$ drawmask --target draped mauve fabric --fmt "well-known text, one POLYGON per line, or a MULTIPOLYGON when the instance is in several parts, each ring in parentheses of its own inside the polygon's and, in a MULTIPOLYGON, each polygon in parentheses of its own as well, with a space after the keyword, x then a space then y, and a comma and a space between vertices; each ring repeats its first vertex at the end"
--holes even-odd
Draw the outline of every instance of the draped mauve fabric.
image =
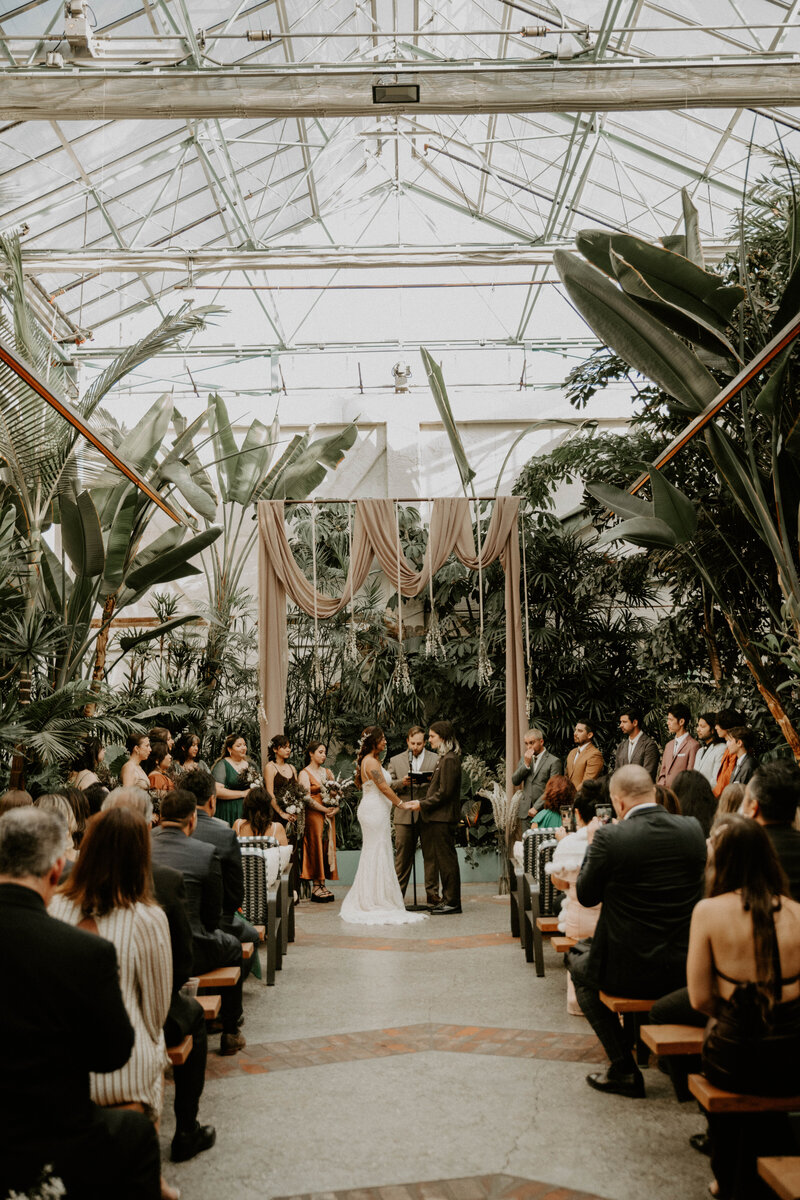
MULTIPOLYGON (((271 736, 283 731, 288 670, 287 596, 307 614, 314 615, 314 588, 295 561, 287 538, 283 500, 259 502, 259 640, 262 705, 260 716, 263 759, 271 736)), ((520 568, 517 526, 519 500, 514 496, 497 498, 481 549, 482 570, 499 557, 505 573, 506 653, 506 762, 513 764, 521 757, 522 735, 526 726, 525 693, 519 582, 520 568)), ((394 588, 398 587, 398 541, 395 503, 392 499, 358 500, 355 507, 352 557, 341 597, 316 593, 317 618, 325 620, 342 610, 367 579, 374 557, 394 588)), ((420 572, 410 565, 401 551, 399 558, 399 585, 403 597, 415 597, 427 587, 430 579, 453 553, 471 570, 479 568, 468 499, 463 498, 434 500, 427 547, 420 572)), ((514 791, 508 771, 508 790, 514 791)))

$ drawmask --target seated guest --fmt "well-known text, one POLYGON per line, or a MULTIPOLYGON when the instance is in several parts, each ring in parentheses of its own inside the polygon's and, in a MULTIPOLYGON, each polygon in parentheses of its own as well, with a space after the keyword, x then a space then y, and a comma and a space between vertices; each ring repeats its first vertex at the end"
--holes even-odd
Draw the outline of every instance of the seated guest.
MULTIPOLYGON (((103 1106, 136 1105, 157 1125, 162 1107, 165 1046, 163 1028, 169 1006, 172 983, 171 952, 167 917, 151 897, 150 832, 142 816, 127 808, 115 807, 92 818, 86 831, 80 855, 67 880, 49 903, 49 915, 112 942, 116 949, 123 1001, 135 1033, 134 1049, 127 1063, 115 1072, 89 1075, 91 1100, 103 1106)), ((177 1200, 177 1194, 161 1180, 162 1200, 177 1200)))
POLYGON ((146 735, 131 734, 125 742, 130 756, 127 762, 122 766, 120 774, 120 782, 123 787, 137 786, 149 790, 150 786, 147 774, 143 769, 142 764, 148 759, 151 749, 150 738, 146 735))
MULTIPOLYGON (((216 796, 215 782, 209 773, 197 769, 182 779, 182 787, 194 796, 196 803, 197 824, 192 836, 213 846, 216 850, 221 866, 223 888, 221 928, 233 934, 242 942, 252 942, 257 947, 259 940, 258 932, 238 915, 244 901, 244 880, 241 854, 237 835, 227 823, 215 818, 216 796)), ((245 964, 248 969, 257 960, 251 959, 245 964)))
POLYGON ((680 813, 687 817, 694 816, 699 822, 705 835, 708 836, 715 817, 718 801, 708 780, 698 771, 692 769, 681 772, 675 779, 672 789, 678 800, 680 813))
MULTIPOLYGON (((588 838, 590 830, 594 831, 598 825, 595 809, 597 801, 605 799, 605 788, 600 780, 586 780, 574 800, 573 817, 576 828, 575 832, 569 833, 559 841, 550 863, 546 864, 545 869, 550 875, 555 886, 567 894, 559 915, 559 928, 569 937, 579 940, 593 935, 600 913, 600 906, 585 908, 579 903, 575 891, 575 884, 589 845, 588 838)), ((571 977, 567 978, 567 1011, 573 1015, 583 1016, 575 995, 571 977)))
POLYGON ((170 775, 170 770, 172 766, 172 757, 166 742, 151 743, 151 753, 142 768, 147 775, 150 789, 160 792, 172 791, 175 785, 170 775))
POLYGON ((742 812, 763 826, 771 842, 789 882, 790 895, 800 903, 800 833, 795 826, 800 798, 800 770, 793 760, 781 759, 758 766, 747 785, 742 812))
POLYGON ((755 754, 756 738, 752 730, 743 725, 733 727, 729 730, 726 744, 729 753, 735 754, 736 758, 731 776, 730 782, 747 784, 757 765, 755 754))
POLYGON ((44 810, 53 811, 59 814, 67 824, 67 837, 65 842, 64 851, 67 862, 75 862, 78 853, 74 843, 74 835, 77 830, 77 820, 65 797, 57 793, 48 793, 41 796, 34 802, 36 807, 44 810))
POLYGON ((13 808, 20 807, 29 806, 33 804, 33 798, 29 792, 21 789, 10 789, 0 797, 0 816, 13 808))
POLYGON ((284 827, 275 817, 270 796, 266 788, 251 788, 243 802, 243 818, 236 821, 233 828, 237 838, 262 837, 274 838, 279 845, 289 845, 284 827))
POLYGON ((743 726, 744 722, 743 716, 734 709, 723 709, 718 712, 715 727, 716 733, 726 744, 716 781, 713 787, 714 793, 718 798, 724 789, 732 780, 733 771, 736 764, 737 756, 735 750, 727 746, 728 732, 731 728, 743 726))
POLYGON ((746 791, 746 785, 739 783, 728 784, 723 790, 718 800, 715 819, 727 813, 735 812, 739 812, 743 803, 746 791))
POLYGON ((657 784, 655 787, 655 801, 660 805, 668 812, 674 815, 681 815, 681 807, 680 802, 675 792, 672 788, 657 784))
POLYGON ((627 765, 614 773, 608 786, 618 821, 596 829, 576 883, 576 898, 586 908, 603 905, 594 936, 569 950, 568 963, 578 1002, 610 1058, 608 1071, 587 1075, 587 1082, 596 1089, 632 1097, 644 1096, 644 1082, 618 1019, 600 1000, 599 991, 635 998, 658 997, 684 984, 691 912, 701 894, 706 856, 705 840, 697 820, 670 814, 655 801, 655 787, 645 768, 627 765))
POLYGON ((564 775, 555 775, 549 779, 542 795, 542 806, 538 811, 531 809, 528 814, 533 817, 531 828, 562 828, 562 819, 560 813, 561 807, 571 807, 574 801, 576 793, 575 786, 564 775))
POLYGON ((100 778, 96 771, 105 758, 105 749, 99 739, 91 737, 86 739, 68 777, 68 782, 70 786, 84 790, 93 784, 100 783, 100 778))
POLYGON ((699 771, 708 781, 713 789, 716 782, 726 747, 725 741, 716 731, 717 713, 708 712, 703 714, 698 718, 696 732, 700 747, 696 755, 693 769, 699 771))
POLYGON ((64 790, 64 796, 72 811, 75 818, 76 828, 73 834, 73 843, 75 850, 79 848, 87 823, 92 814, 89 803, 83 790, 68 785, 64 790))
POLYGON ((64 1182, 68 1195, 87 1200, 159 1200, 159 1141, 153 1124, 141 1113, 97 1107, 90 1099, 90 1073, 114 1073, 124 1068, 134 1047, 134 1032, 122 998, 115 947, 106 939, 72 928, 48 915, 47 910, 63 870, 66 825, 57 813, 28 806, 7 812, 0 820, 0 956, 4 979, 0 994, 0 1037, 3 1046, 0 1076, 0 1110, 4 1114, 0 1134, 0 1195, 5 1196, 11 1187, 23 1192, 32 1187, 46 1165, 64 1182))
MULTIPOLYGON (((174 1162, 186 1161, 215 1144, 216 1134, 212 1125, 201 1126, 198 1121, 199 1101, 204 1087, 207 1056, 207 1034, 204 1010, 197 1000, 182 993, 181 989, 191 975, 193 946, 182 873, 173 868, 150 862, 154 894, 168 921, 172 956, 172 990, 169 1010, 164 1025, 164 1033, 167 1046, 173 1046, 192 1036, 192 1048, 185 1063, 173 1065, 174 1093, 173 1097, 176 1127, 171 1148, 171 1157, 174 1162)), ((113 807, 127 807, 140 814, 149 827, 153 813, 151 798, 140 788, 117 788, 107 796, 103 804, 103 811, 113 807)))
MULTIPOLYGON (((738 814, 727 814, 717 823, 711 837, 711 873, 707 898, 698 904, 692 917, 687 972, 689 995, 693 1007, 711 1017, 703 1045, 703 1071, 712 1083, 727 1090, 756 1095, 779 1096, 796 1093, 800 1076, 800 905, 789 898, 787 882, 768 836, 758 823, 738 814)), ((760 1193, 756 1167, 756 1156, 785 1154, 792 1148, 786 1117, 780 1114, 709 1115, 712 1166, 721 1200, 749 1200, 760 1193)))
POLYGON ((693 768, 696 755, 701 746, 689 732, 691 713, 687 705, 678 702, 669 708, 667 718, 667 728, 672 736, 665 746, 656 780, 658 784, 671 788, 679 772, 693 768))
MULTIPOLYGON (((190 792, 180 789, 165 794, 161 807, 161 823, 151 833, 153 862, 180 870, 183 876, 193 943, 193 973, 199 975, 219 967, 234 966, 243 967, 241 941, 221 928, 223 887, 220 861, 213 845, 191 837, 197 825, 196 800, 190 792)), ((242 1020, 242 973, 237 985, 221 989, 221 1017, 223 1030, 220 1049, 221 1055, 234 1055, 247 1044, 238 1029, 242 1020)))

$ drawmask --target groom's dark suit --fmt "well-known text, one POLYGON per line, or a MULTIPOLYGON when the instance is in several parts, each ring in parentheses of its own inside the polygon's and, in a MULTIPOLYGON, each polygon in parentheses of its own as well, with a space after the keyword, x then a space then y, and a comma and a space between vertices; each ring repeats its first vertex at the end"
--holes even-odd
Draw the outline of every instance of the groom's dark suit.
POLYGON ((460 875, 455 840, 455 833, 461 814, 461 756, 453 750, 440 756, 425 797, 420 803, 422 853, 427 866, 431 861, 442 882, 442 901, 444 905, 460 909, 461 903, 460 888, 460 875))

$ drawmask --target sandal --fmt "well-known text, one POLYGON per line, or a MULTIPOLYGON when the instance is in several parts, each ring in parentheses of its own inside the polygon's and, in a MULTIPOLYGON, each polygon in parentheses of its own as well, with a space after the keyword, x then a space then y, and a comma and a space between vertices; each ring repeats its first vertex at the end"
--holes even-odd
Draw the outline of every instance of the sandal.
POLYGON ((334 895, 323 885, 316 885, 312 892, 311 899, 312 901, 325 903, 334 900, 334 895))

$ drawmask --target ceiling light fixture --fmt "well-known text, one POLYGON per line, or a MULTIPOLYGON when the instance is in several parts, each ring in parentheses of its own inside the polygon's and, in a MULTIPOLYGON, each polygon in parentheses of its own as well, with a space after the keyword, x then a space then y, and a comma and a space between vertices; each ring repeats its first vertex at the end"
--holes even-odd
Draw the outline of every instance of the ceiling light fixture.
POLYGON ((373 104, 386 104, 390 105, 403 104, 418 104, 420 100, 420 88, 418 84, 408 82, 380 80, 372 86, 373 104))

